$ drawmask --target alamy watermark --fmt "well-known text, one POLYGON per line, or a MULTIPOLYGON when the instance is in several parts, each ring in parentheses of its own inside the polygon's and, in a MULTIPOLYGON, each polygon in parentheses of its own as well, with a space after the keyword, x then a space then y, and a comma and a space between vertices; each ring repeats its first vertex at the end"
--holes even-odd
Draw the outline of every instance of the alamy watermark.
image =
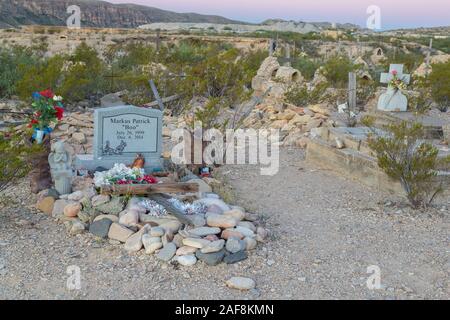
POLYGON ((66 24, 69 29, 80 29, 81 27, 81 10, 79 6, 75 5, 72 5, 67 8, 67 13, 71 15, 69 17, 66 21, 66 24))
POLYGON ((368 289, 371 290, 377 290, 381 289, 381 270, 379 266, 375 265, 372 265, 367 267, 367 274, 371 274, 367 280, 366 283, 368 289))
POLYGON ((81 290, 81 271, 80 267, 75 265, 70 265, 72 266, 68 266, 66 270, 66 274, 69 275, 66 282, 66 288, 70 291, 77 290, 81 290))
POLYGON ((367 19, 366 25, 368 29, 373 30, 380 30, 381 28, 381 9, 379 6, 375 5, 371 5, 367 8, 366 12, 369 16, 367 19))
POLYGON ((278 173, 279 169, 279 151, 280 137, 279 130, 272 129, 268 130, 242 129, 235 130, 229 129, 224 132, 216 129, 211 129, 203 130, 200 123, 196 122, 193 134, 188 130, 184 129, 177 129, 172 132, 172 141, 177 144, 173 148, 171 154, 171 160, 176 164, 204 164, 208 165, 237 164, 247 164, 260 165, 260 171, 261 175, 274 175, 278 173))

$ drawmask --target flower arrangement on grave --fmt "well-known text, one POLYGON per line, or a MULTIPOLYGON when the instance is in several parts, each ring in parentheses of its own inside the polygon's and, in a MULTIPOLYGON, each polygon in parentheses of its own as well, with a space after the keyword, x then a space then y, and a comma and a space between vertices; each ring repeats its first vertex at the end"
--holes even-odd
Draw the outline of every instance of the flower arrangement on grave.
POLYGON ((50 89, 39 92, 35 92, 32 94, 33 100, 32 106, 33 112, 28 126, 34 130, 32 138, 39 144, 41 144, 45 135, 49 135, 52 131, 50 127, 51 124, 62 120, 64 112, 64 107, 62 102, 63 98, 54 94, 50 89))
POLYGON ((123 164, 115 164, 112 169, 104 172, 96 172, 94 175, 94 183, 96 187, 100 187, 106 185, 119 185, 142 184, 154 184, 158 182, 156 178, 151 175, 146 175, 144 169, 140 168, 131 168, 123 164))
POLYGON ((402 79, 398 78, 398 72, 395 70, 394 69, 391 73, 393 77, 391 77, 393 78, 389 81, 388 86, 396 91, 401 90, 406 90, 407 86, 405 82, 402 79))

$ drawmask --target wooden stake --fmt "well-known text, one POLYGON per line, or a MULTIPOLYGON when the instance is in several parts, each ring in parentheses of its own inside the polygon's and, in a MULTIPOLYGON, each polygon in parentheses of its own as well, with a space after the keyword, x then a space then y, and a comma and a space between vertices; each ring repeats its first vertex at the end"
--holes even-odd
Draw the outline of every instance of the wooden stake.
POLYGON ((145 195, 167 193, 194 193, 199 191, 199 185, 195 183, 158 183, 156 184, 142 184, 120 185, 106 185, 101 187, 101 194, 108 195, 145 195))

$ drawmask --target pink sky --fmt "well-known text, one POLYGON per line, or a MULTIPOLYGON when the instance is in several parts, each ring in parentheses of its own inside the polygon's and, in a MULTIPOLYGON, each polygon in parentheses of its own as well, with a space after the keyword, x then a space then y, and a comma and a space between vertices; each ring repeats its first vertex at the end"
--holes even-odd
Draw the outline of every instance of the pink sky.
POLYGON ((428 0, 424 1, 408 0, 287 0, 226 0, 222 1, 202 0, 105 0, 114 3, 135 3, 178 12, 191 12, 220 15, 228 18, 250 22, 260 22, 269 18, 282 18, 287 20, 345 22, 354 23, 365 26, 367 18, 366 10, 369 5, 376 5, 381 8, 382 28, 386 29, 404 27, 450 26, 450 0, 428 0))

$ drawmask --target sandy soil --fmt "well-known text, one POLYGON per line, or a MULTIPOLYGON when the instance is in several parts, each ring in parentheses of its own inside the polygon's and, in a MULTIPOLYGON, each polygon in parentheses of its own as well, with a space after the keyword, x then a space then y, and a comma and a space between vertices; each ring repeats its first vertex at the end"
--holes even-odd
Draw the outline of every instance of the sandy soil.
POLYGON ((304 164, 304 151, 283 149, 280 170, 276 177, 259 176, 259 168, 252 166, 225 166, 220 170, 237 195, 237 204, 261 215, 271 233, 271 239, 250 254, 249 259, 237 264, 212 267, 199 263, 193 267, 183 267, 159 263, 155 257, 141 253, 130 255, 119 246, 97 241, 89 233, 72 237, 67 235, 64 226, 45 215, 36 213, 32 207, 34 200, 30 195, 25 181, 9 190, 9 195, 13 196, 7 207, 0 210, 0 299, 7 299, 403 299, 424 298, 449 299, 449 217, 450 199, 441 200, 435 207, 424 212, 415 212, 405 206, 401 199, 374 190, 326 171, 318 171, 304 164), (227 288, 224 282, 233 276, 245 276, 256 280, 257 288, 246 293, 227 288), (79 266, 81 270, 81 290, 70 291, 66 287, 68 266, 79 266), (381 290, 369 290, 366 284, 368 278, 367 267, 377 265, 381 272, 381 290))

